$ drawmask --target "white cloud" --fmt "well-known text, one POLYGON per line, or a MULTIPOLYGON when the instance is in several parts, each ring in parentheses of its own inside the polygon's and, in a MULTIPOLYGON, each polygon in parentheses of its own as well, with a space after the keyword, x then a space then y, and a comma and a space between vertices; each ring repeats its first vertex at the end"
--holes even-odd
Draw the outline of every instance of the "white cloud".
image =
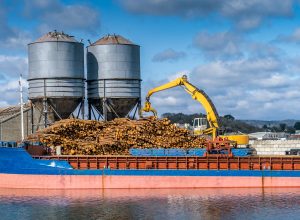
POLYGON ((14 30, 14 35, 9 37, 4 41, 1 44, 1 46, 9 49, 10 50, 14 49, 23 50, 23 51, 27 48, 27 44, 33 41, 32 38, 31 34, 28 33, 28 32, 15 29, 14 30))
POLYGON ((21 73, 24 77, 22 83, 24 90, 24 100, 27 100, 28 91, 27 93, 28 84, 25 77, 27 76, 28 69, 27 66, 27 58, 16 56, 10 56, 0 55, 0 87, 1 99, 0 106, 2 106, 15 105, 19 103, 19 76, 21 73))
POLYGON ((204 56, 208 60, 214 60, 218 61, 229 60, 233 60, 243 61, 244 59, 253 61, 262 60, 265 62, 269 59, 277 59, 285 55, 285 51, 279 48, 272 43, 264 43, 251 40, 247 39, 245 35, 233 30, 228 31, 214 32, 201 31, 197 33, 193 39, 193 47, 200 50, 204 56))
POLYGON ((244 100, 241 100, 237 101, 236 107, 238 107, 236 108, 243 110, 241 109, 245 110, 243 109, 248 109, 250 106, 248 101, 244 100))
POLYGON ((5 3, 1 4, 0 11, 0 28, 1 32, 0 37, 0 48, 9 50, 10 52, 14 50, 20 51, 23 50, 30 41, 30 36, 29 32, 18 29, 8 23, 8 19, 7 19, 9 11, 7 5, 6 7, 5 3))
POLYGON ((11 79, 18 78, 21 73, 25 78, 27 76, 28 70, 28 63, 27 58, 19 56, 12 56, 0 55, 0 81, 11 79))
POLYGON ((218 10, 222 4, 222 1, 218 0, 204 0, 200 1, 196 0, 171 0, 173 1, 167 0, 141 0, 137 1, 133 0, 119 0, 119 3, 126 9, 131 12, 140 14, 145 13, 143 14, 160 15, 175 15, 185 17, 190 17, 203 16, 209 14, 214 11, 218 10))
POLYGON ((181 70, 183 71, 179 71, 174 74, 173 74, 169 76, 168 75, 168 79, 167 77, 168 81, 171 81, 183 76, 183 75, 187 75, 185 76, 189 77, 190 71, 188 70, 181 70))
MULTIPOLYGON (((19 83, 17 79, 13 79, 0 84, 0 90, 2 99, 0 104, 5 107, 6 106, 12 105, 16 105, 20 102, 19 83)), ((24 101, 28 100, 27 99, 27 89, 28 85, 25 79, 22 82, 24 93, 23 92, 24 101)))
MULTIPOLYGON (((207 93, 214 103, 220 115, 231 114, 240 119, 275 119, 296 118, 300 117, 300 108, 299 104, 300 100, 300 95, 297 83, 300 79, 300 76, 295 76, 291 63, 287 64, 284 62, 274 58, 266 58, 260 59, 243 59, 232 61, 212 61, 196 67, 189 72, 189 81, 200 89, 202 89, 207 93)), ((193 99, 180 88, 167 90, 156 95, 155 101, 153 101, 159 113, 172 112, 197 113, 204 112, 199 103, 193 99)), ((161 85, 161 82, 156 82, 156 86, 161 85)), ((176 72, 173 77, 177 76, 176 72)))
POLYGON ((293 14, 293 6, 294 0, 284 0, 286 1, 278 0, 250 0, 246 1, 236 0, 232 0, 230 1, 223 1, 224 3, 222 6, 221 13, 226 17, 231 18, 235 22, 238 29, 245 30, 249 30, 253 29, 257 27, 265 20, 270 17, 291 17, 293 14))
POLYGON ((253 29, 257 27, 261 24, 262 20, 262 18, 260 17, 256 17, 252 16, 254 17, 250 17, 244 18, 242 19, 237 21, 237 27, 242 29, 249 30, 253 29))
POLYGON ((186 53, 182 51, 175 51, 174 49, 170 48, 165 50, 164 50, 156 54, 152 59, 152 61, 156 62, 173 61, 177 61, 185 57, 186 57, 186 53))
POLYGON ((239 0, 199 0, 141 0, 138 1, 134 0, 119 0, 119 3, 127 10, 134 13, 164 16, 176 16, 188 18, 202 17, 213 14, 219 14, 223 17, 231 19, 237 28, 241 30, 249 30, 257 27, 265 20, 270 17, 289 17, 293 15, 293 0, 249 0, 245 1, 239 0))
POLYGON ((180 103, 182 100, 177 98, 173 96, 162 97, 158 96, 159 97, 153 97, 152 100, 153 103, 156 103, 156 105, 162 105, 173 106, 180 105, 180 103))
POLYGON ((294 30, 294 32, 288 35, 284 34, 279 35, 276 39, 275 41, 281 42, 292 43, 300 43, 300 28, 298 28, 294 30))
POLYGON ((243 56, 243 54, 241 51, 240 47, 241 41, 240 37, 236 34, 235 34, 228 32, 209 33, 205 31, 198 33, 195 37, 193 41, 194 46, 202 51, 206 57, 217 60, 218 59, 224 59, 239 58, 243 56))
POLYGON ((66 32, 75 31, 83 31, 93 33, 98 32, 96 31, 100 25, 100 16, 99 12, 90 6, 85 3, 77 4, 65 4, 58 0, 45 0, 39 1, 35 0, 33 1, 26 1, 25 3, 24 12, 25 18, 30 19, 39 20, 41 24, 39 26, 39 31, 42 33, 48 32, 55 29, 59 31, 68 31, 66 32))
POLYGON ((265 79, 262 81, 258 81, 257 83, 261 86, 268 88, 269 87, 277 88, 287 86, 289 85, 289 80, 292 80, 285 76, 286 75, 281 75, 277 73, 274 73, 276 74, 270 76, 270 77, 265 79))
MULTIPOLYGON (((0 90, 1 94, 3 92, 9 91, 16 92, 18 93, 20 88, 19 85, 19 80, 17 79, 13 79, 8 81, 4 83, 1 83, 0 86, 1 84, 0 90)), ((22 85, 24 88, 28 88, 28 84, 26 79, 22 79, 22 85)))

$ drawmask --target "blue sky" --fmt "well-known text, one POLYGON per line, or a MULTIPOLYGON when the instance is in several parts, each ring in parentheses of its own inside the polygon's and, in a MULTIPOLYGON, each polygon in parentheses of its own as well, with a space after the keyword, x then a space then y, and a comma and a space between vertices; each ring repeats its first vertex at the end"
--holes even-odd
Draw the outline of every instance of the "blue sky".
MULTIPOLYGON (((207 92, 216 105, 220 115, 231 114, 240 119, 300 119, 300 93, 299 84, 300 58, 299 54, 300 36, 300 8, 299 1, 285 0, 226 0, 119 0, 89 0, 85 1, 55 0, 0 0, 0 91, 2 95, 0 102, 0 106, 18 104, 17 83, 19 73, 27 74, 27 44, 44 34, 55 29, 75 36, 77 40, 84 39, 86 46, 88 39, 94 41, 107 34, 112 33, 120 34, 141 46, 141 73, 143 81, 143 97, 148 89, 162 84, 183 74, 187 74, 191 82, 207 92)), ((153 95, 152 102, 157 109, 159 113, 170 112, 196 113, 204 111, 200 105, 189 97, 180 87, 153 95)))

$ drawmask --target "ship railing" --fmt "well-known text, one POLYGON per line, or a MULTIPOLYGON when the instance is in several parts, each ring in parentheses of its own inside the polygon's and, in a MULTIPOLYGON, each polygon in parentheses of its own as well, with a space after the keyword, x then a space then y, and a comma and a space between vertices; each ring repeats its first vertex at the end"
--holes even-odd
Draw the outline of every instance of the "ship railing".
POLYGON ((221 156, 217 156, 195 157, 146 157, 122 156, 35 156, 32 158, 43 160, 65 160, 75 169, 161 169, 184 170, 258 170, 300 170, 300 157, 294 156, 260 156, 238 157, 231 157, 221 156))

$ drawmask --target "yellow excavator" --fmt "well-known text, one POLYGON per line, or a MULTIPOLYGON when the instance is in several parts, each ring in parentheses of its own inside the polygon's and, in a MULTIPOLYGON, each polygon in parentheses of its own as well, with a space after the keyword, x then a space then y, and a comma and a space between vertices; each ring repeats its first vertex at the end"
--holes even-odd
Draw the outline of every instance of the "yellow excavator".
POLYGON ((194 99, 201 103, 204 108, 206 112, 206 118, 195 118, 193 122, 194 134, 197 135, 211 135, 213 141, 218 137, 224 138, 235 142, 239 145, 245 145, 249 143, 249 136, 244 134, 223 135, 219 135, 219 116, 215 107, 215 106, 209 97, 204 91, 199 89, 193 85, 187 80, 187 76, 183 74, 183 76, 165 84, 152 89, 148 92, 144 106, 141 110, 140 114, 141 118, 143 112, 152 112, 156 117, 157 113, 156 110, 152 107, 150 102, 150 98, 154 93, 172 88, 179 86, 182 86, 186 92, 188 92, 192 97, 194 99), (209 126, 207 128, 207 122, 209 126))

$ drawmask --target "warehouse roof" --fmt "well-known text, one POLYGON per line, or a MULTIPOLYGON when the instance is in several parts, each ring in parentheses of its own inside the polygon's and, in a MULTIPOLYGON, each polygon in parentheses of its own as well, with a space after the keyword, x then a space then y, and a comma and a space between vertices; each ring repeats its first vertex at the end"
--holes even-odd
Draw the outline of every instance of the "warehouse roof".
MULTIPOLYGON (((16 105, 18 106, 11 106, 0 108, 0 123, 3 122, 4 122, 10 119, 11 118, 16 116, 20 114, 20 105, 16 105)), ((24 106, 24 112, 28 111, 30 109, 30 105, 31 104, 27 103, 24 106)))
POLYGON ((250 139, 262 140, 267 139, 280 139, 286 137, 286 133, 284 132, 254 132, 256 133, 252 133, 248 134, 250 139))

